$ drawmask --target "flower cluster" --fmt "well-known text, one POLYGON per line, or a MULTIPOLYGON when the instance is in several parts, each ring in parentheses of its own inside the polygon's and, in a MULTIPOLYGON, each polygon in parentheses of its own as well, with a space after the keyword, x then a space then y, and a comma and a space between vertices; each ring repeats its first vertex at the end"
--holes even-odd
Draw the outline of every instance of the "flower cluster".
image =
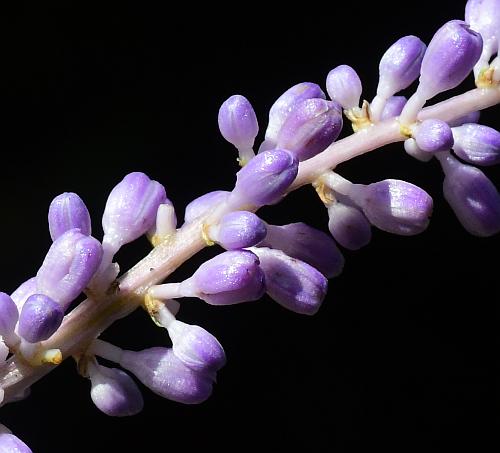
MULTIPOLYGON (((318 311, 327 293, 328 279, 340 275, 345 262, 340 247, 355 251, 370 243, 372 226, 397 235, 416 235, 427 228, 433 207, 432 198, 424 190, 406 181, 388 179, 366 185, 354 183, 342 177, 331 167, 313 169, 309 180, 328 210, 328 234, 304 223, 270 225, 254 213, 262 206, 277 204, 292 188, 305 160, 309 162, 334 145, 347 118, 357 134, 370 135, 370 128, 396 126, 407 153, 424 162, 436 157, 444 172, 443 195, 466 230, 477 236, 489 236, 500 232, 500 194, 490 180, 474 165, 487 166, 500 163, 500 132, 480 124, 477 110, 447 122, 437 117, 418 119, 426 102, 438 94, 456 87, 473 71, 479 87, 497 90, 500 74, 498 51, 500 28, 500 0, 468 0, 465 21, 452 20, 440 28, 427 46, 416 36, 405 36, 394 43, 380 59, 378 88, 372 102, 361 102, 362 84, 354 68, 344 65, 335 68, 327 75, 326 88, 330 101, 317 83, 299 83, 282 94, 271 107, 264 141, 256 149, 257 117, 249 101, 241 95, 232 96, 220 106, 218 121, 221 135, 238 150, 240 167, 233 190, 210 192, 192 201, 185 209, 184 223, 178 228, 177 214, 162 185, 139 171, 127 175, 109 194, 102 218, 104 236, 100 242, 92 236, 90 215, 84 201, 75 193, 62 193, 51 202, 47 218, 52 244, 37 272, 11 294, 0 293, 0 371, 20 357, 35 374, 42 364, 57 365, 70 354, 77 359, 79 373, 90 380, 90 396, 96 407, 109 416, 130 416, 143 410, 142 392, 127 370, 154 393, 171 400, 187 404, 204 402, 212 392, 216 376, 227 360, 219 340, 202 327, 177 320, 181 298, 197 298, 211 305, 229 305, 258 300, 265 294, 285 309, 310 316, 318 311), (172 345, 136 351, 124 350, 97 337, 115 318, 108 314, 142 305, 157 325, 166 329, 172 345), (150 260, 158 259, 160 271, 148 266, 150 273, 143 273, 141 265, 118 279, 120 269, 114 258, 120 248, 146 234, 154 248, 150 260), (177 266, 203 246, 218 244, 224 251, 201 265, 190 277, 180 282, 161 283, 177 266), (80 305, 94 313, 80 324, 77 314, 65 324, 72 304, 83 292, 89 299, 80 305), (409 100, 397 94, 418 80, 418 87, 409 100), (114 363, 121 368, 110 368, 98 362, 98 357, 114 363), (99 319, 106 312, 111 319, 99 319)), ((31 452, 28 447, 0 424, 0 452, 31 452)), ((0 387, 0 404, 25 398, 30 389, 22 384, 7 395, 8 385, 0 387)))

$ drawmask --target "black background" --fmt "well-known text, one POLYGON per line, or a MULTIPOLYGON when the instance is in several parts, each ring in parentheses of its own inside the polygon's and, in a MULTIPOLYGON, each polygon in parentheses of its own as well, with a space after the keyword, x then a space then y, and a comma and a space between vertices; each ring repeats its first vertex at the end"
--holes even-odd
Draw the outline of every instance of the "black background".
MULTIPOLYGON (((30 399, 1 408, 1 420, 30 445, 35 453, 127 451, 167 451, 174 448, 261 449, 303 448, 308 451, 360 451, 366 446, 402 451, 448 451, 457 445, 473 447, 479 451, 492 431, 494 335, 500 238, 477 239, 463 231, 441 196, 442 175, 436 161, 424 164, 409 158, 398 144, 342 165, 339 172, 353 181, 367 183, 386 178, 405 179, 421 186, 435 197, 435 211, 428 232, 408 239, 375 231, 372 243, 360 252, 347 252, 344 274, 331 281, 329 294, 320 312, 311 318, 289 313, 269 300, 223 308, 210 307, 196 300, 185 300, 179 319, 202 325, 219 337, 229 357, 210 400, 199 406, 185 406, 160 399, 145 389, 145 410, 130 419, 110 419, 91 405, 88 381, 78 376, 70 359, 34 387, 30 399)), ((405 34, 416 34, 427 43, 442 22, 463 16, 464 2, 427 0, 401 6, 378 2, 372 8, 355 2, 332 3, 324 9, 314 4, 286 5, 272 16, 266 7, 243 2, 220 10, 213 5, 205 10, 187 3, 183 12, 156 9, 125 2, 116 7, 21 7, 4 15, 3 72, 7 77, 2 108, 8 119, 3 126, 0 189, 2 203, 0 288, 8 293, 36 272, 50 243, 45 216, 51 199, 63 191, 77 191, 87 203, 93 217, 94 235, 101 237, 100 217, 109 191, 128 171, 143 171, 164 184, 181 220, 187 202, 209 190, 230 189, 237 169, 234 150, 220 137, 217 127, 217 108, 229 96, 238 92, 250 98, 257 112, 263 136, 268 108, 283 91, 302 80, 323 84, 328 71, 341 63, 356 67, 364 83, 364 97, 372 99, 376 87, 378 60, 390 44, 405 34)), ((302 220, 326 231, 327 214, 311 189, 303 188, 277 206, 260 211, 267 222, 283 223, 302 220)), ((168 344, 167 332, 156 328, 141 310, 111 327, 103 336, 123 347, 139 348, 168 344)), ((121 250, 118 261, 127 269, 149 250, 145 239, 121 250)), ((185 278, 216 249, 205 251, 181 268, 171 280, 185 278)), ((482 115, 484 124, 500 127, 497 108, 482 115)), ((489 168, 484 171, 500 186, 499 168, 489 168)))

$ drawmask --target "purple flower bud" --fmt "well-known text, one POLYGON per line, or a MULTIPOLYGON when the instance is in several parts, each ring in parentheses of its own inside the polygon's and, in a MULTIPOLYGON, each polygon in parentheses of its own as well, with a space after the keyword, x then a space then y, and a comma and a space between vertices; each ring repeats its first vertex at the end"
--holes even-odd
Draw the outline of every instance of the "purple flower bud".
POLYGON ((439 156, 445 175, 443 186, 444 196, 452 208, 459 221, 468 232, 476 236, 485 237, 493 235, 500 232, 500 194, 491 181, 478 168, 463 164, 448 154, 444 156, 439 156))
POLYGON ((409 35, 399 39, 387 50, 381 59, 379 67, 379 82, 377 90, 377 95, 385 99, 406 88, 419 77, 420 69, 426 48, 425 44, 417 37, 409 35))
POLYGON ((124 351, 120 365, 134 374, 141 382, 155 393, 165 398, 185 404, 196 404, 204 401, 211 395, 214 374, 195 371, 187 366, 174 354, 172 349, 155 347, 138 352, 124 351))
POLYGON ((333 202, 328 208, 329 221, 328 226, 331 233, 335 240, 344 247, 351 250, 357 250, 369 243, 371 239, 371 225, 364 215, 357 208, 338 202, 333 202))
POLYGON ((71 229, 78 228, 83 235, 91 235, 91 222, 90 215, 86 206, 82 199, 77 194, 66 192, 56 197, 51 203, 49 208, 48 219, 50 234, 53 241, 54 241, 65 232, 71 229))
POLYGON ((164 187, 160 183, 151 180, 148 176, 140 172, 129 173, 118 185, 113 188, 108 198, 102 220, 103 229, 106 237, 106 241, 114 245, 116 250, 125 244, 133 241, 144 234, 154 226, 159 205, 166 202, 166 195, 164 187))
POLYGON ((305 100, 295 106, 288 116, 279 133, 277 139, 277 147, 288 150, 301 161, 312 157, 327 148, 338 136, 342 128, 342 116, 340 107, 337 103, 317 98, 305 100))
POLYGON ((223 216, 218 224, 209 227, 209 236, 211 240, 219 244, 227 250, 235 250, 253 246, 263 240, 266 235, 266 227, 263 221, 256 215, 250 212, 244 211, 234 211, 223 216))
POLYGON ((421 150, 418 146, 414 138, 410 138, 404 141, 404 148, 407 154, 422 162, 428 162, 434 157, 433 153, 426 152, 421 150))
POLYGON ((285 150, 277 149, 259 154, 237 173, 237 179, 236 184, 229 198, 234 205, 239 206, 246 206, 250 205, 256 207, 277 203, 294 180, 298 172, 298 161, 292 154, 285 150))
POLYGON ((436 119, 428 119, 417 125, 413 131, 413 136, 420 150, 432 153, 449 150, 453 145, 454 140, 451 129, 446 122, 436 119))
POLYGON ((54 241, 47 254, 44 261, 37 274, 37 292, 47 295, 66 308, 85 288, 98 268, 102 257, 102 246, 94 237, 83 235, 77 228, 66 232, 54 241))
POLYGON ((230 194, 230 191, 224 191, 221 190, 217 191, 213 191, 203 195, 197 198, 192 201, 186 206, 184 219, 186 223, 191 222, 197 218, 209 212, 219 205, 224 203, 230 194))
POLYGON ((98 365, 91 364, 89 367, 89 377, 91 381, 91 398, 97 408, 107 415, 119 417, 135 415, 142 411, 144 403, 141 392, 131 377, 126 373, 121 370, 114 368, 108 368, 98 365))
POLYGON ((362 85, 359 76, 353 68, 347 65, 341 65, 330 71, 327 77, 326 83, 327 91, 331 99, 339 103, 346 110, 354 108, 359 106, 360 99, 362 91, 362 85))
POLYGON ((13 333, 17 323, 19 315, 17 306, 10 296, 5 293, 0 292, 0 336, 9 336, 13 333))
POLYGON ((392 118, 398 117, 402 111, 407 101, 406 97, 402 96, 391 96, 386 102, 380 117, 380 120, 383 121, 392 118))
POLYGON ((378 228, 391 233, 403 235, 415 235, 425 230, 428 225, 433 205, 432 198, 422 189, 408 182, 393 179, 389 179, 368 185, 354 185, 351 196, 354 201, 359 205, 370 222, 378 228))
POLYGON ((47 339, 54 334, 61 324, 64 316, 64 312, 61 306, 49 297, 42 294, 36 294, 29 297, 24 305, 20 314, 18 331, 20 336, 31 343, 36 343, 47 339))
POLYGON ((259 265, 259 260, 251 251, 227 251, 202 264, 191 278, 181 283, 181 290, 184 296, 194 296, 214 305, 226 305, 259 299, 265 292, 264 275, 259 265))
POLYGON ((23 442, 17 437, 12 434, 6 433, 2 433, 0 436, 0 453, 32 453, 32 450, 23 442))
POLYGON ((195 371, 210 372, 215 372, 224 366, 226 362, 226 356, 223 348, 217 339, 211 334, 200 326, 187 324, 175 319, 167 328, 172 341, 174 354, 187 366, 195 371))
POLYGON ((255 253, 258 254, 263 269, 266 277, 266 289, 267 293, 271 298, 284 307, 297 313, 311 315, 317 312, 327 293, 328 282, 324 275, 308 264, 300 260, 290 257, 281 251, 267 248, 254 248, 255 253))
POLYGON ((278 98, 272 106, 269 112, 269 123, 265 135, 265 141, 259 152, 268 150, 276 147, 277 139, 280 130, 295 105, 307 99, 316 98, 325 99, 326 96, 318 85, 314 83, 303 82, 294 86, 289 89, 278 98))
POLYGON ((470 123, 478 123, 478 122, 480 118, 480 111, 473 111, 475 112, 471 112, 448 123, 451 128, 455 127, 470 123))
POLYGON ((472 29, 481 34, 483 40, 486 46, 487 42, 495 51, 499 44, 500 36, 500 2, 497 0, 469 0, 466 5, 465 12, 465 21, 470 25, 472 29))
POLYGON ((439 93, 456 87, 467 77, 480 57, 483 43, 480 34, 472 30, 464 21, 452 20, 443 25, 434 35, 423 58, 421 70, 420 83, 418 90, 427 100, 439 93))
POLYGON ((21 309, 28 297, 36 293, 37 291, 37 284, 36 277, 33 277, 28 280, 22 283, 11 295, 12 300, 15 302, 19 310, 21 309))
POLYGON ((253 108, 249 101, 244 96, 238 95, 233 95, 224 102, 220 108, 218 116, 218 122, 220 131, 224 138, 238 149, 248 150, 252 148, 259 129, 257 119, 253 108))
POLYGON ((483 165, 488 166, 500 163, 500 133, 494 129, 486 126, 475 124, 466 124, 452 129, 454 140, 453 150, 457 156, 466 161, 478 165, 483 165))
POLYGON ((268 233, 266 237, 258 246, 282 250, 287 255, 305 262, 316 268, 328 278, 337 276, 342 272, 344 264, 344 258, 334 241, 327 234, 304 223, 300 222, 281 226, 273 225, 268 225, 268 233))

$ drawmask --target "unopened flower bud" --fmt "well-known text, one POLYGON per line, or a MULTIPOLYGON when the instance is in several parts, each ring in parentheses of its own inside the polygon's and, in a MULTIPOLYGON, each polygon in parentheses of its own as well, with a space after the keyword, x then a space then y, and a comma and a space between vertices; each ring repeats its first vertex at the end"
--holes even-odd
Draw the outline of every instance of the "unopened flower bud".
POLYGON ((0 453, 32 453, 32 450, 23 442, 19 438, 12 434, 8 433, 0 433, 0 453))
POLYGON ((15 303, 10 296, 5 293, 0 292, 0 336, 9 337, 14 331, 19 316, 18 309, 15 303))
POLYGON ((259 247, 267 247, 281 250, 289 256, 305 262, 316 268, 328 278, 337 276, 342 272, 344 264, 344 258, 331 236, 304 223, 300 222, 281 226, 273 225, 268 225, 268 232, 266 237, 259 245, 259 247))
POLYGON ((337 201, 328 206, 328 212, 329 220, 328 227, 333 237, 339 244, 348 249, 353 250, 357 250, 369 243, 371 239, 371 225, 362 212, 356 208, 337 201))
POLYGON ((250 212, 244 211, 234 211, 225 215, 221 218, 219 223, 212 225, 208 228, 208 235, 211 240, 219 244, 227 250, 235 250, 250 247, 255 245, 262 241, 266 235, 266 227, 263 221, 256 215, 250 212))
POLYGON ((86 206, 82 199, 77 194, 66 192, 56 197, 51 203, 49 208, 48 219, 50 234, 53 242, 64 233, 71 229, 78 228, 83 235, 91 235, 91 222, 90 215, 86 206))
POLYGON ((237 173, 237 179, 236 184, 228 200, 228 202, 236 206, 251 206, 258 207, 277 203, 282 197, 295 178, 298 172, 298 161, 292 154, 285 150, 275 149, 270 151, 266 151, 259 154, 237 173))
POLYGON ((123 245, 133 241, 148 231, 154 226, 159 205, 165 202, 166 198, 165 189, 160 183, 153 181, 146 175, 140 172, 135 172, 129 174, 117 185, 112 190, 107 200, 102 220, 103 229, 105 236, 104 241, 112 246, 115 252, 123 245))
POLYGON ((11 295, 12 300, 16 303, 19 311, 21 309, 28 297, 36 293, 37 291, 37 286, 36 277, 33 277, 28 280, 22 283, 11 295))
POLYGON ((300 161, 308 159, 327 148, 338 136, 342 128, 342 115, 340 107, 337 103, 317 98, 303 100, 293 108, 280 130, 277 140, 277 147, 288 150, 300 161))
POLYGON ((449 126, 453 128, 454 127, 460 126, 464 124, 474 123, 478 123, 478 122, 480 118, 480 111, 473 111, 452 121, 448 122, 449 126))
POLYGON ((216 207, 224 203, 230 194, 230 191, 224 191, 220 190, 218 191, 213 191, 203 195, 197 198, 192 201, 186 206, 184 219, 186 223, 192 222, 192 221, 201 216, 208 213, 216 207))
POLYGON ((416 142, 415 138, 410 138, 404 141, 404 148, 407 154, 422 162, 426 162, 430 161, 433 157, 433 153, 426 152, 420 149, 416 142))
POLYGON ((453 150, 457 156, 466 161, 474 164, 488 166, 500 163, 500 133, 494 129, 483 125, 473 124, 466 124, 452 129, 454 140, 453 150))
POLYGON ((385 103, 383 110, 380 116, 380 120, 382 121, 393 118, 398 117, 406 104, 407 100, 405 96, 391 96, 385 103))
POLYGON ((21 337, 30 343, 36 343, 47 339, 54 334, 61 324, 64 316, 64 312, 60 304, 59 304, 46 295, 40 294, 36 294, 29 297, 23 307, 20 314, 18 332, 21 337))
POLYGON ((341 65, 330 71, 327 77, 326 84, 328 94, 332 100, 337 102, 346 110, 352 109, 358 107, 362 91, 362 85, 359 76, 353 68, 347 65, 341 65))
POLYGON ((271 298, 284 307, 297 313, 311 315, 315 314, 319 309, 326 295, 328 282, 324 275, 316 269, 303 261, 290 257, 279 250, 258 247, 252 249, 259 257, 263 269, 266 277, 266 292, 271 298))
POLYGON ((108 368, 93 363, 89 365, 89 377, 91 381, 91 398, 97 408, 107 415, 119 417, 135 415, 142 411, 144 403, 141 392, 131 377, 126 373, 121 370, 114 368, 108 368))
POLYGON ((449 150, 453 145, 453 135, 450 127, 446 122, 436 119, 428 119, 415 126, 412 133, 418 147, 421 151, 432 153, 449 150))
POLYGON ((65 308, 85 289, 99 266, 102 256, 102 246, 94 237, 83 235, 77 228, 66 232, 54 241, 47 254, 44 261, 37 274, 36 280, 37 284, 37 292, 49 296, 65 308))

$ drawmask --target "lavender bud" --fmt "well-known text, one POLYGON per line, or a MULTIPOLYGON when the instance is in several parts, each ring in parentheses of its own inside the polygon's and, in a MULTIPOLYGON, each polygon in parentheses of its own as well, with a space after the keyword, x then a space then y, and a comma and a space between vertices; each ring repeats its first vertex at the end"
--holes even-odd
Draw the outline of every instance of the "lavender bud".
POLYGON ((18 331, 20 336, 30 343, 36 343, 47 339, 54 334, 61 324, 64 316, 64 312, 61 306, 49 297, 42 294, 36 294, 29 297, 23 307, 19 317, 19 324, 18 331))
POLYGON ((316 98, 312 99, 307 99, 296 105, 287 118, 279 132, 277 139, 277 147, 288 150, 300 161, 308 159, 327 148, 338 136, 342 128, 342 116, 340 107, 337 103, 316 98))
POLYGON ((238 95, 233 95, 224 102, 220 108, 218 116, 218 122, 220 131, 224 138, 239 150, 245 151, 252 150, 254 143, 256 137, 259 129, 257 119, 253 108, 249 101, 244 96, 238 95))
POLYGON ((191 278, 181 283, 181 290, 184 296, 194 296, 214 305, 225 305, 256 300, 263 295, 265 290, 264 275, 260 267, 258 258, 252 253, 248 251, 227 251, 202 264, 191 278))
POLYGON ((265 135, 265 140, 259 152, 266 151, 276 147, 277 139, 280 130, 295 105, 307 99, 316 98, 325 99, 326 96, 318 85, 314 83, 303 82, 294 86, 289 89, 278 98, 272 106, 269 112, 269 123, 265 135))
POLYGON ((438 156, 445 173, 443 188, 445 198, 452 208, 459 221, 468 232, 476 236, 485 237, 494 235, 500 231, 500 194, 491 181, 478 168, 463 164, 448 154, 444 156, 438 156))
POLYGON ((301 222, 281 226, 273 225, 268 225, 268 233, 266 237, 258 246, 282 250, 287 255, 305 262, 316 268, 328 278, 337 276, 342 272, 344 264, 344 258, 334 241, 325 233, 301 222))
POLYGON ((472 29, 480 33, 484 41, 494 40, 497 44, 500 37, 500 3, 496 0, 468 0, 465 9, 465 19, 472 29))
POLYGON ((443 25, 434 35, 423 58, 421 70, 420 83, 418 90, 426 99, 430 99, 439 93, 456 87, 467 77, 480 57, 483 43, 481 35, 470 28, 464 21, 452 20, 443 25))
POLYGON ((186 223, 192 222, 192 221, 201 216, 206 214, 212 210, 219 205, 224 203, 230 194, 230 191, 213 191, 203 195, 197 198, 192 201, 186 206, 184 219, 186 223))
POLYGON ((271 298, 284 307, 297 313, 311 315, 315 314, 319 309, 326 295, 328 282, 324 275, 308 264, 302 261, 290 257, 281 251, 267 248, 254 248, 255 253, 258 254, 263 269, 266 277, 266 289, 267 293, 271 298))
POLYGON ((188 367, 195 371, 208 372, 215 372, 224 366, 226 362, 226 356, 223 348, 217 339, 211 334, 200 326, 187 324, 177 320, 175 320, 168 325, 168 331, 172 341, 174 354, 188 367))
POLYGON ((457 156, 466 161, 478 165, 483 165, 488 166, 500 163, 500 133, 494 129, 486 126, 475 124, 466 124, 452 129, 454 140, 453 150, 457 156))
POLYGON ((453 145, 453 135, 450 127, 446 122, 436 119, 429 119, 423 121, 414 128, 412 132, 417 145, 421 151, 432 153, 449 150, 453 145))
POLYGON ((107 415, 119 417, 135 415, 142 411, 144 403, 142 395, 138 387, 129 375, 121 370, 114 368, 108 368, 98 365, 91 364, 89 367, 89 377, 91 381, 91 398, 97 408, 107 415))
POLYGON ((433 205, 432 198, 422 189, 408 182, 393 179, 389 179, 365 186, 361 185, 354 185, 351 196, 355 202, 359 205, 370 222, 378 228, 391 233, 403 235, 415 235, 425 230, 428 225, 433 205))
POLYGON ((369 243, 371 239, 371 225, 364 215, 356 208, 339 202, 335 202, 328 206, 328 212, 329 220, 328 227, 333 237, 339 244, 348 249, 353 250, 357 250, 369 243))
POLYGON ((90 215, 86 206, 82 199, 77 194, 66 192, 56 197, 50 204, 48 216, 49 229, 52 240, 54 241, 65 232, 74 228, 78 228, 83 235, 91 235, 91 222, 90 215))
POLYGON ((19 438, 12 434, 6 433, 0 433, 0 453, 32 453, 32 450, 23 442, 19 438))
POLYGON ((379 82, 377 90, 377 95, 385 99, 406 88, 419 77, 420 69, 426 48, 425 44, 417 37, 409 35, 399 39, 387 50, 381 59, 379 66, 379 82))
POLYGON ((404 141, 404 148, 407 154, 422 162, 428 162, 434 157, 433 153, 426 152, 421 150, 418 146, 414 138, 410 138, 404 141))
POLYGON ((337 102, 346 110, 352 109, 359 106, 360 99, 362 91, 362 85, 359 76, 353 68, 347 65, 341 65, 330 71, 327 77, 326 83, 327 91, 331 99, 337 102))
POLYGON ((81 293, 88 284, 99 266, 102 256, 102 246, 94 237, 83 235, 77 228, 66 232, 54 241, 47 254, 44 261, 37 274, 37 292, 47 295, 63 306, 63 310, 81 293))
POLYGON ((36 293, 37 291, 37 284, 36 277, 33 277, 28 280, 22 283, 11 295, 12 300, 15 302, 19 310, 21 309, 28 297, 36 293))
POLYGON ((454 127, 460 126, 464 124, 473 123, 478 123, 478 122, 480 118, 480 111, 474 111, 467 114, 452 121, 448 122, 449 126, 453 128, 454 127))
POLYGON ((236 184, 229 198, 230 201, 238 206, 247 206, 249 205, 257 207, 277 203, 294 180, 298 172, 298 161, 292 154, 285 150, 277 149, 260 153, 238 172, 236 184))
POLYGON ((391 96, 386 102, 380 117, 381 122, 382 121, 393 118, 398 117, 402 111, 407 101, 406 97, 402 96, 391 96))
POLYGON ((263 221, 256 215, 250 212, 244 211, 234 211, 223 216, 218 224, 209 226, 208 233, 211 240, 219 244, 227 250, 235 250, 253 246, 263 240, 266 235, 266 227, 263 221))
POLYGON ((138 352, 124 351, 120 364, 124 368, 132 372, 141 382, 155 393, 165 398, 185 404, 196 404, 205 401, 212 393, 213 374, 195 371, 187 366, 174 354, 172 349, 155 347, 138 352))
POLYGON ((17 323, 19 315, 17 306, 10 296, 5 293, 0 292, 0 336, 9 336, 13 333, 17 323))
POLYGON ((113 245, 117 251, 121 246, 134 240, 144 234, 154 226, 159 205, 166 202, 165 189, 159 182, 153 181, 146 175, 140 172, 129 173, 118 185, 113 188, 108 198, 102 220, 105 237, 105 241, 113 245))

